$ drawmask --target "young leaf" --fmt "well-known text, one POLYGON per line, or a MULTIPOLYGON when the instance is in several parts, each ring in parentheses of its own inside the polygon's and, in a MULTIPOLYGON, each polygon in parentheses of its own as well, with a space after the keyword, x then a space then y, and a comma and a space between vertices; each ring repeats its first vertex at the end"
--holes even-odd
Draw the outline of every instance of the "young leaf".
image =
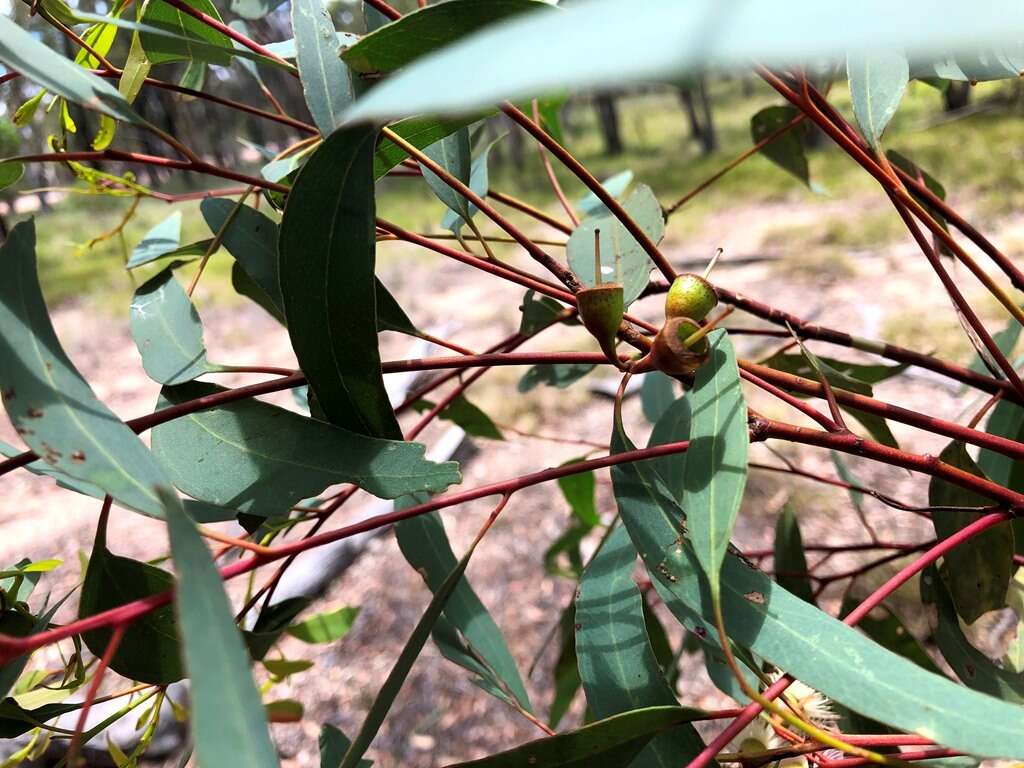
POLYGON ((791 505, 786 503, 776 523, 774 549, 774 567, 776 574, 776 581, 789 592, 811 604, 815 604, 801 535, 798 522, 791 505))
POLYGON ((268 731, 265 712, 251 674, 248 657, 218 571, 194 524, 186 515, 177 496, 162 488, 158 492, 165 508, 172 555, 178 580, 175 602, 183 645, 184 662, 190 679, 191 718, 192 738, 199 768, 221 768, 228 765, 244 768, 277 768, 278 759, 268 731))
MULTIPOLYGON (((593 471, 587 471, 561 477, 557 481, 558 485, 576 518, 590 528, 600 525, 601 521, 595 505, 595 489, 596 485, 593 471)), ((583 460, 579 458, 564 462, 562 466, 573 464, 583 460)))
POLYGON ((356 71, 363 74, 392 72, 425 55, 486 26, 525 12, 551 8, 548 4, 539 0, 489 0, 485 4, 475 0, 450 0, 443 3, 428 6, 406 14, 401 18, 367 35, 343 51, 340 57, 356 71))
MULTIPOLYGON (((334 483, 353 482, 379 498, 395 498, 420 491, 438 492, 461 480, 456 462, 435 463, 425 460, 423 445, 377 439, 347 431, 257 400, 245 400, 198 412, 157 426, 151 435, 154 453, 179 488, 197 499, 265 517, 280 514, 302 500, 316 495, 334 483)), ((162 391, 161 406, 169 406, 224 390, 216 385, 195 382, 162 391)))
MULTIPOLYGON (((146 32, 139 33, 141 44, 152 65, 178 61, 209 63, 225 66, 231 63, 232 42, 224 33, 210 27, 199 20, 160 0, 150 0, 140 21, 144 24, 173 33, 181 37, 174 37, 146 32), (203 47, 194 46, 193 42, 206 43, 203 47)), ((219 21, 221 16, 209 0, 184 0, 193 8, 219 21)))
POLYGON ((339 47, 332 21, 325 9, 322 0, 293 0, 291 7, 291 16, 296 48, 296 60, 306 102, 317 126, 325 137, 341 125, 341 115, 354 99, 354 86, 347 65, 338 58, 339 47))
POLYGON ((182 215, 181 211, 176 211, 152 228, 133 250, 126 266, 129 269, 148 263, 169 254, 178 249, 180 244, 182 215))
MULTIPOLYGON (((589 707, 598 719, 647 707, 673 705, 678 703, 656 659, 646 630, 641 595, 632 578, 636 557, 636 551, 625 528, 619 525, 610 535, 588 566, 580 582, 576 600, 576 650, 580 675, 589 707)), ((691 724, 654 737, 633 765, 669 765, 690 760, 705 746, 691 724)))
POLYGON ((0 391, 11 422, 24 440, 45 462, 66 475, 102 489, 123 505, 152 516, 160 516, 162 508, 152 488, 158 484, 171 484, 141 440, 98 399, 64 352, 52 326, 37 278, 34 222, 18 223, 0 250, 0 263, 4 263, 5 279, 0 282, 0 391))
MULTIPOLYGON (((777 165, 810 187, 811 183, 809 167, 804 145, 807 129, 806 123, 801 123, 788 130, 761 148, 760 153, 777 165)), ((755 114, 751 119, 751 137, 754 143, 759 142, 792 121, 799 113, 795 107, 787 105, 766 107, 755 114)))
POLYGON ((22 177, 24 173, 24 164, 17 162, 5 162, 0 164, 0 191, 6 189, 19 181, 22 177))
MULTIPOLYGON (((595 230, 600 230, 602 282, 621 282, 624 288, 624 300, 627 305, 636 299, 648 284, 653 265, 649 256, 616 218, 607 216, 599 218, 592 217, 585 220, 574 230, 568 241, 567 250, 569 266, 586 286, 596 285, 594 255, 595 230)), ((658 243, 664 237, 664 220, 661 206, 648 186, 640 184, 623 204, 624 208, 653 242, 658 243)))
MULTIPOLYGON (((463 577, 453 589, 444 608, 444 617, 464 638, 473 656, 480 659, 473 671, 478 671, 482 666, 484 679, 493 678, 493 684, 507 696, 512 696, 526 711, 531 711, 530 702, 515 662, 496 623, 467 580, 463 577)), ((410 565, 422 575, 432 592, 437 594, 457 563, 439 514, 433 512, 401 521, 395 525, 396 538, 403 555, 410 565)))
MULTIPOLYGON (((173 589, 176 581, 168 572, 146 563, 112 554, 106 547, 105 536, 101 532, 96 538, 82 587, 78 616, 83 618, 173 589)), ((185 677, 173 605, 165 605, 129 624, 109 666, 115 672, 130 680, 157 685, 166 685, 185 677)), ((97 657, 102 657, 112 635, 112 630, 104 628, 84 633, 83 638, 86 645, 97 657)))
POLYGON ((710 360, 697 371, 693 390, 686 396, 690 403, 690 445, 686 458, 682 507, 688 514, 687 522, 695 553, 708 578, 713 599, 717 599, 719 591, 719 573, 743 496, 746 482, 749 439, 746 404, 743 396, 733 347, 725 331, 719 330, 709 334, 710 360))
POLYGON ((847 59, 847 69, 854 115, 863 135, 873 147, 877 147, 882 134, 898 107, 909 81, 909 64, 905 55, 897 50, 880 51, 849 55, 847 59))
POLYGON ((290 338, 302 369, 327 418, 338 426, 370 436, 401 439, 401 432, 382 380, 377 335, 375 286, 375 217, 372 163, 376 130, 361 127, 340 129, 327 138, 306 162, 290 194, 281 226, 279 245, 281 287, 290 338))
POLYGON ((144 121, 117 90, 107 82, 62 56, 47 46, 34 35, 5 15, 0 17, 0 62, 51 92, 79 105, 96 110, 116 119, 143 125, 144 121))
POLYGON ((675 706, 655 706, 621 713, 568 732, 536 740, 510 750, 477 760, 449 765, 448 768, 521 768, 525 766, 542 766, 546 768, 578 768, 582 766, 627 766, 652 738, 674 727, 700 719, 702 713, 696 710, 675 706))
MULTIPOLYGON (((263 608, 251 629, 243 631, 243 638, 251 657, 255 660, 262 660, 289 626, 296 616, 308 607, 313 600, 308 597, 291 597, 263 608)), ((186 513, 191 512, 187 500, 185 506, 186 513)), ((201 522, 190 515, 197 522, 201 522)))
MULTIPOLYGON (((1019 734, 1024 725, 1024 713, 1020 708, 964 688, 878 646, 868 638, 789 593, 737 556, 727 553, 721 573, 722 606, 727 630, 735 643, 789 673, 816 690, 866 716, 908 732, 925 733, 936 742, 974 755, 1024 756, 1019 734), (864 686, 865 677, 873 682, 864 686)), ((647 462, 616 464, 611 473, 622 519, 670 611, 683 623, 695 623, 706 636, 715 634, 709 582, 688 541, 680 538, 683 511, 660 488, 647 462)), ((613 453, 634 448, 618 422, 613 433, 613 453)))
POLYGON ((335 611, 319 614, 286 628, 288 634, 308 644, 318 644, 331 643, 344 637, 350 630, 360 611, 360 607, 346 606, 335 611))
MULTIPOLYGON (((1007 591, 1014 569, 1014 531, 1009 525, 1001 525, 989 529, 960 544, 943 556, 951 594, 958 613, 969 625, 988 611, 1004 607, 1007 591)), ((991 503, 988 498, 934 476, 929 485, 929 504, 933 506, 983 507, 991 503)), ((983 513, 964 511, 939 511, 931 515, 938 538, 947 538, 981 517, 983 513)), ((967 453, 966 446, 961 442, 953 441, 940 454, 939 459, 970 474, 981 476, 980 470, 967 453)))
POLYGON ((173 266, 169 266, 138 288, 133 297, 129 317, 131 333, 140 354, 147 374, 156 382, 167 385, 177 385, 194 379, 218 368, 207 361, 201 321, 193 304, 174 276, 173 266))

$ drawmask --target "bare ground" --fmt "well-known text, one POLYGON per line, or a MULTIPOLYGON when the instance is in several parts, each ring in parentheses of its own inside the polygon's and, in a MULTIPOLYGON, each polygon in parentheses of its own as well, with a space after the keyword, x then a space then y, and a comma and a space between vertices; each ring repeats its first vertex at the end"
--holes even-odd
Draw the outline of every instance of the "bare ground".
MULTIPOLYGON (((823 211, 856 219, 871 206, 843 202, 809 206, 784 203, 734 209, 709 219, 699 236, 685 242, 685 254, 708 253, 721 244, 728 253, 716 272, 719 282, 785 309, 869 338, 892 335, 916 348, 969 359, 969 353, 936 280, 909 240, 828 258, 763 247, 775 230, 814 221, 823 211), (758 252, 773 257, 740 267, 730 266, 729 257, 758 252)), ((363 606, 353 631, 333 647, 314 647, 288 638, 281 646, 287 658, 310 658, 317 666, 276 687, 270 698, 296 698, 306 706, 301 723, 273 726, 285 767, 318 766, 316 742, 320 724, 328 722, 353 735, 430 597, 420 578, 404 561, 391 536, 376 541, 357 565, 335 583, 320 607, 363 606)), ((544 573, 542 553, 568 522, 568 509, 553 484, 518 492, 478 551, 468 572, 472 583, 501 626, 524 673, 538 653, 543 656, 526 685, 542 716, 551 699, 551 668, 557 648, 542 648, 552 624, 573 595, 573 584, 544 573)), ((541 735, 533 725, 483 693, 428 643, 370 751, 377 765, 427 767, 479 756, 541 735)), ((490 281, 457 264, 410 255, 389 244, 399 254, 386 259, 382 276, 421 327, 450 325, 453 340, 480 349, 516 328, 521 290, 490 281)), ((80 579, 77 554, 91 545, 98 504, 21 471, 4 477, 0 499, 0 561, 61 557, 66 563, 45 581, 59 595, 80 579)), ((69 305, 55 312, 55 325, 70 355, 104 401, 125 418, 151 411, 158 389, 145 375, 128 334, 124 308, 96 314, 69 305)), ((514 390, 519 371, 497 368, 472 389, 472 398, 500 422, 550 437, 607 442, 610 427, 610 402, 579 387, 566 391, 542 390, 520 398, 514 390)), ((789 498, 796 503, 805 541, 816 543, 866 539, 843 491, 755 471, 734 540, 743 550, 771 547, 775 514, 789 498)), ((248 307, 202 310, 211 360, 231 364, 294 365, 285 332, 260 310, 248 307)), ((465 467, 465 488, 559 464, 589 450, 580 446, 508 434, 508 442, 477 441, 477 454, 465 467)), ((921 371, 877 387, 876 397, 956 420, 976 400, 949 382, 921 371)), ((109 537, 114 551, 143 559, 167 552, 165 532, 160 524, 123 510, 114 513, 109 537)), ((925 503, 927 483, 906 473, 851 458, 849 464, 864 482, 913 503, 925 503)), ((931 533, 919 518, 868 502, 872 522, 885 538, 919 542, 931 533)), ((707 680, 700 658, 687 656, 679 689, 684 702, 704 707, 730 706, 707 680)), ((446 511, 445 520, 456 551, 464 549, 495 500, 486 499, 446 511)), ((588 348, 579 330, 559 329, 533 342, 527 349, 588 348)), ((830 459, 821 452, 774 445, 805 469, 832 474, 830 459)), ((944 441, 892 424, 903 447, 937 454, 944 441)), ((1023 220, 1002 222, 997 240, 1016 258, 1024 241, 1023 220)), ((800 421, 794 411, 757 393, 751 403, 767 415, 800 421)), ((741 336, 741 354, 758 359, 778 342, 741 336)), ((406 353, 409 341, 385 333, 383 357, 394 360, 406 353)), ((614 513, 607 474, 598 477, 599 508, 608 520, 614 513)), ((626 407, 635 441, 646 439, 638 401, 626 407)), ((657 298, 646 301, 640 313, 653 320, 660 312, 657 298)), ((752 449, 757 460, 779 464, 763 445, 752 449)), ((818 352, 852 358, 853 354, 818 344, 818 352)), ((7 423, 1 425, 0 439, 18 443, 7 423)), ((752 328, 757 322, 735 315, 732 325, 752 328)), ((837 557, 831 567, 844 570, 853 561, 837 557)), ((683 254, 683 244, 669 241, 669 253, 683 254)), ((580 700, 565 724, 582 716, 580 700)), ((240 376, 225 378, 228 385, 250 380, 240 376)), ((433 427, 423 437, 427 443, 440 433, 433 427)), ((285 393, 273 399, 286 406, 291 399, 285 393)), ((964 277, 969 295, 980 295, 964 277)))

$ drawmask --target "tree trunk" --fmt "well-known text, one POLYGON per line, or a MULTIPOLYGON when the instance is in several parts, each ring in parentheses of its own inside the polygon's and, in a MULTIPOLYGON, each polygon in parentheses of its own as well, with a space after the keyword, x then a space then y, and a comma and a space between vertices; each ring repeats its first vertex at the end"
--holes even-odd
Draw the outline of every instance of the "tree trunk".
POLYGON ((964 108, 970 103, 971 88, 968 82, 950 81, 944 95, 944 101, 945 111, 950 112, 964 108))
POLYGON ((621 137, 618 112, 614 97, 607 94, 602 94, 594 97, 594 103, 600 128, 603 136, 606 155, 612 156, 621 154, 624 148, 621 137))

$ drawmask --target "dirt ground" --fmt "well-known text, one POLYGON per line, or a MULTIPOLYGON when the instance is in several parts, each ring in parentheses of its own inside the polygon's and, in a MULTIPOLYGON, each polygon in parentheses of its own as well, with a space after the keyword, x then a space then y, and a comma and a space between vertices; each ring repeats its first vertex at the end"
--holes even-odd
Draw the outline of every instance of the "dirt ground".
MULTIPOLYGON (((917 349, 946 351, 964 361, 970 358, 939 284, 909 238, 869 251, 840 253, 828 261, 764 244, 778 227, 799 225, 828 210, 858 216, 858 206, 827 202, 812 206, 783 203, 735 209, 710 219, 700 234, 684 243, 669 241, 667 252, 675 259, 727 249, 715 275, 721 283, 795 313, 874 339, 893 332, 917 349), (736 267, 729 261, 754 253, 765 258, 736 267)), ((352 736, 430 597, 420 578, 404 561, 392 536, 377 539, 358 563, 333 585, 320 607, 362 606, 352 633, 332 646, 308 646, 289 638, 282 645, 286 657, 313 659, 317 666, 276 687, 269 699, 296 698, 306 706, 301 723, 273 726, 287 768, 317 766, 316 740, 321 723, 333 723, 352 736)), ((526 686, 543 717, 551 700, 551 667, 558 649, 542 644, 573 592, 573 583, 545 574, 542 553, 568 522, 568 508, 553 483, 518 492, 474 557, 468 577, 504 632, 523 673, 541 656, 526 686)), ((428 643, 369 753, 378 766, 424 768, 480 756, 541 735, 534 726, 472 685, 467 674, 445 661, 428 643)), ((451 339, 481 349, 516 328, 522 290, 489 280, 461 265, 430 258, 403 258, 386 259, 381 276, 421 327, 448 327, 451 339)), ((98 502, 61 491, 47 481, 19 471, 0 483, 0 561, 61 557, 65 564, 44 581, 59 595, 80 579, 78 553, 91 545, 98 502)), ((126 309, 96 314, 68 305, 54 313, 58 332, 69 354, 103 400, 126 419, 152 410, 159 388, 146 377, 127 332, 126 309)), ((542 389, 523 397, 514 394, 519 371, 500 369, 487 373, 470 395, 501 424, 565 440, 608 441, 611 401, 587 391, 586 382, 567 391, 542 389)), ((754 472, 734 540, 743 550, 771 547, 774 518, 787 500, 794 502, 806 543, 866 540, 845 492, 772 473, 754 472)), ((294 365, 286 333, 258 308, 203 309, 210 360, 231 364, 294 365)), ((465 489, 554 465, 587 452, 587 447, 508 433, 506 442, 475 441, 475 455, 464 467, 465 489)), ((876 387, 876 397, 956 420, 977 401, 954 384, 920 370, 876 387)), ((166 553, 166 535, 161 524, 122 510, 114 513, 109 537, 114 551, 143 559, 166 553)), ((925 503, 927 482, 908 473, 852 459, 848 463, 861 480, 909 502, 925 503)), ((932 533, 919 518, 867 501, 870 518, 884 538, 920 542, 932 533)), ((700 658, 686 656, 678 691, 684 703, 708 708, 729 705, 707 680, 700 658)), ((469 542, 494 500, 486 499, 445 511, 445 521, 457 553, 469 542)), ((768 448, 777 448, 804 469, 832 474, 830 458, 819 450, 756 445, 753 459, 779 464, 768 448)), ((523 349, 588 349, 582 332, 569 328, 544 335, 523 349)), ((938 454, 944 441, 892 423, 903 447, 938 454)), ((996 240, 1016 258, 1024 238, 1024 220, 1001 222, 996 240)), ((778 341, 738 336, 741 355, 756 359, 768 353, 778 341)), ((794 411, 757 393, 751 404, 767 415, 800 421, 794 411)), ((383 358, 394 359, 407 355, 409 340, 385 333, 383 358)), ((599 509, 607 520, 615 513, 606 472, 598 477, 599 509)), ((636 397, 627 406, 631 433, 637 443, 647 437, 636 397)), ((640 304, 639 314, 653 319, 660 314, 658 298, 640 304)), ((856 355, 818 343, 811 349, 852 360, 856 355)), ((757 321, 737 314, 729 322, 736 327, 757 327, 757 321)), ((0 425, 0 439, 18 443, 7 422, 0 425)), ((580 696, 563 728, 583 715, 580 696)), ((957 272, 970 296, 978 293, 961 270, 957 272)), ((837 557, 829 567, 844 570, 852 560, 837 557)), ((229 386, 253 379, 219 376, 229 386)), ((442 431, 432 427, 422 438, 428 443, 442 431)), ((286 393, 273 400, 288 405, 286 393)), ((346 514, 329 525, 342 526, 346 514)))

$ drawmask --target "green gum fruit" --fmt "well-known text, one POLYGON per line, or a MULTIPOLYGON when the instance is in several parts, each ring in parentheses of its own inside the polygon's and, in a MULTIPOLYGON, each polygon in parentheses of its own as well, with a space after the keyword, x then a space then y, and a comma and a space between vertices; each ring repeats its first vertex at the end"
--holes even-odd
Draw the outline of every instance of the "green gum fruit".
POLYGON ((616 344, 618 331, 624 315, 624 300, 623 285, 615 283, 609 283, 580 290, 576 295, 578 313, 583 324, 599 343, 602 350, 609 359, 617 362, 616 344))
POLYGON ((691 318, 695 320, 703 320, 711 310, 717 306, 719 300, 717 293, 714 288, 708 281, 696 274, 689 273, 678 276, 671 286, 666 297, 665 314, 666 318, 691 318))

